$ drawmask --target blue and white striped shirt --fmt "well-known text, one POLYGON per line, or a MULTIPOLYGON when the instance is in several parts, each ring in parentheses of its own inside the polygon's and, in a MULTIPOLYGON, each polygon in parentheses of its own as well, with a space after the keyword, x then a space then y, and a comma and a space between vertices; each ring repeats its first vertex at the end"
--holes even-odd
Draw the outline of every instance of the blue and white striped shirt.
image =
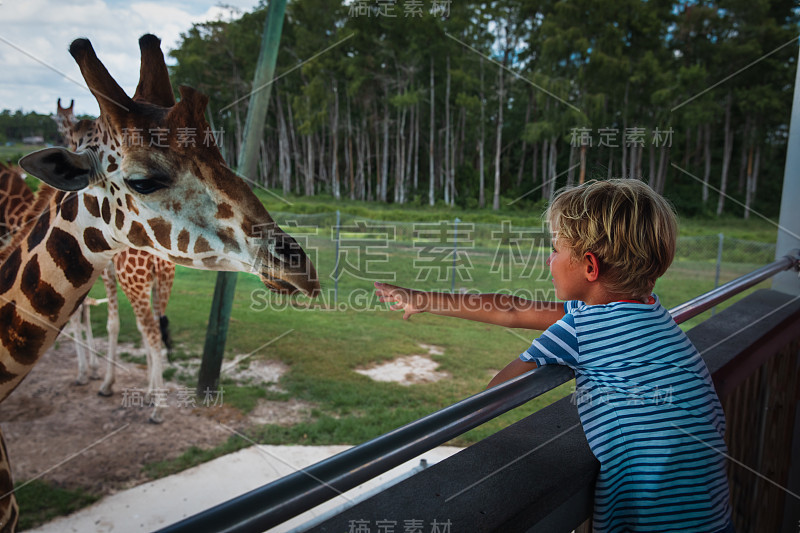
POLYGON ((553 364, 567 365, 575 370, 578 411, 590 448, 601 464, 595 490, 594 529, 599 532, 714 532, 724 530, 730 518, 728 486, 725 467, 724 414, 705 363, 687 337, 655 297, 651 303, 618 302, 602 305, 588 305, 579 301, 565 302, 565 316, 544 332, 520 358, 538 365, 553 364))

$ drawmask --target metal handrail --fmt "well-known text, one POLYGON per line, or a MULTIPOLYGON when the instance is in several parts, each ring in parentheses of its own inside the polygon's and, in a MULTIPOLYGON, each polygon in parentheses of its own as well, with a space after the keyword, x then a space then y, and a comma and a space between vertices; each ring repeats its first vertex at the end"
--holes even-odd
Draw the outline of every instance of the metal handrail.
MULTIPOLYGON (((524 374, 350 449, 162 529, 160 533, 208 531, 229 532, 260 532, 276 526, 379 475, 496 417, 572 379, 574 374, 568 367, 548 365, 524 374)), ((718 303, 782 271, 793 268, 800 269, 800 250, 796 250, 768 265, 734 280, 670 310, 675 322, 681 323, 712 307, 718 303)))

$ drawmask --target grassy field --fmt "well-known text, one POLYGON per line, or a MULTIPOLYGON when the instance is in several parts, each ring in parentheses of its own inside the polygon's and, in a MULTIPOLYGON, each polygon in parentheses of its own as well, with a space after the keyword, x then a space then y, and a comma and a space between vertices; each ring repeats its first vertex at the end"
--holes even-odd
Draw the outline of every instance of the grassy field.
MULTIPOLYGON (((435 227, 436 221, 455 215, 462 219, 462 232, 471 219, 482 220, 474 225, 472 246, 464 239, 456 270, 456 290, 505 291, 542 298, 552 297, 552 287, 544 265, 548 244, 521 253, 510 243, 492 245, 489 235, 505 220, 520 228, 536 225, 539 215, 442 212, 438 210, 387 208, 373 204, 295 200, 291 206, 306 215, 298 216, 281 212, 275 216, 312 254, 323 284, 323 297, 314 303, 302 297, 290 299, 267 292, 255 276, 239 274, 225 358, 252 353, 251 358, 279 359, 291 368, 279 385, 288 392, 281 399, 296 398, 317 404, 313 421, 288 428, 275 426, 261 428, 251 437, 270 444, 358 444, 482 390, 493 374, 524 350, 536 334, 423 314, 406 321, 375 300, 371 283, 376 279, 433 290, 451 290, 452 256, 439 251, 420 255, 420 240, 415 241, 413 220, 422 221, 422 228, 435 227), (353 369, 424 351, 419 343, 441 346, 445 354, 432 357, 452 378, 408 387, 372 381, 353 369), (337 206, 343 213, 370 220, 360 231, 343 232, 337 278, 335 244, 330 227, 314 227, 313 220, 334 220, 331 210, 337 206), (387 239, 387 228, 394 228, 394 238, 387 239), (396 218, 402 222, 380 224, 396 218)), ((688 250, 656 286, 665 306, 669 308, 713 288, 717 234, 774 240, 774 229, 766 222, 726 220, 718 224, 711 221, 682 221, 689 235, 710 235, 707 253, 688 250)), ((168 311, 180 359, 200 358, 216 274, 179 267, 168 311)), ((572 391, 568 384, 454 440, 453 445, 470 444, 572 391)), ((259 387, 237 387, 223 380, 226 402, 246 411, 268 393, 259 387)), ((130 308, 123 298, 121 341, 140 342, 130 308)), ((751 263, 724 263, 720 283, 763 265, 759 259, 751 263)), ((104 335, 105 318, 102 306, 93 315, 96 335, 104 335)), ((284 204, 275 198, 265 199, 274 213, 284 204)), ((710 311, 684 325, 689 328, 709 315, 710 311)), ((102 297, 99 284, 92 294, 102 297)), ((353 220, 349 229, 359 230, 353 220)))

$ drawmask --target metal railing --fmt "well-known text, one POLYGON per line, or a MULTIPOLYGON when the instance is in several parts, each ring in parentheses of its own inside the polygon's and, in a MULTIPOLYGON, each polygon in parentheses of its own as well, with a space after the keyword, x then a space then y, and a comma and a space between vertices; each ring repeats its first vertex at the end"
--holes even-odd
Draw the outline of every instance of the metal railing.
MULTIPOLYGON (((488 421, 572 379, 574 373, 567 367, 548 365, 515 378, 348 450, 162 529, 161 533, 208 531, 229 532, 261 532, 276 526, 488 421)), ((800 269, 800 250, 796 250, 781 259, 732 281, 670 310, 675 321, 680 324, 724 300, 778 273, 792 268, 800 269)))

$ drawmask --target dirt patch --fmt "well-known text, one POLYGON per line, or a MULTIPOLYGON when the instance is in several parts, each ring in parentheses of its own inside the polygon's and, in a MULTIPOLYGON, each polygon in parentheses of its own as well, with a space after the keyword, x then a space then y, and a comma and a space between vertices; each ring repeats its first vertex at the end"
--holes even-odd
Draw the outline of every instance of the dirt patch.
MULTIPOLYGON (((152 407, 131 402, 129 391, 144 391, 147 386, 146 365, 123 362, 118 370, 113 397, 99 397, 97 391, 101 382, 94 380, 85 386, 74 385, 78 367, 72 342, 62 340, 46 353, 24 381, 0 406, 0 424, 6 442, 15 480, 43 479, 65 488, 81 487, 103 495, 148 481, 141 468, 147 463, 174 458, 193 446, 209 448, 225 442, 233 430, 241 431, 251 426, 270 423, 291 424, 308 418, 309 406, 298 402, 261 402, 250 415, 244 416, 237 409, 224 405, 224 394, 216 406, 199 398, 194 405, 180 401, 181 391, 185 396, 189 390, 185 385, 166 381, 166 401, 163 424, 157 425, 148 422, 152 407)), ((247 376, 249 382, 271 383, 276 374, 264 371, 268 365, 252 360, 254 368, 247 376)), ((120 352, 134 353, 130 346, 120 346, 120 352)), ((102 354, 102 339, 95 339, 102 354)))
POLYGON ((420 347, 428 351, 427 355, 414 355, 404 356, 385 363, 355 370, 356 372, 367 376, 376 381, 385 382, 394 382, 406 386, 417 384, 435 382, 451 376, 446 372, 437 371, 439 365, 430 358, 434 355, 440 355, 444 353, 442 349, 433 345, 420 344, 420 347))

